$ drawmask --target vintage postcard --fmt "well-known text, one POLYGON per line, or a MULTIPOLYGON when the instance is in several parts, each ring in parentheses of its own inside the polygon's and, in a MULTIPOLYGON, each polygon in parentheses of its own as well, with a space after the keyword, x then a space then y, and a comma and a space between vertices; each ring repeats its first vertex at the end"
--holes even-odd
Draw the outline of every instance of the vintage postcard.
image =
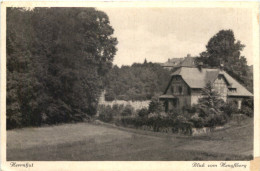
POLYGON ((259 138, 259 14, 257 2, 140 2, 3 2, 1 8, 1 171, 16 170, 181 170, 259 170, 259 138))

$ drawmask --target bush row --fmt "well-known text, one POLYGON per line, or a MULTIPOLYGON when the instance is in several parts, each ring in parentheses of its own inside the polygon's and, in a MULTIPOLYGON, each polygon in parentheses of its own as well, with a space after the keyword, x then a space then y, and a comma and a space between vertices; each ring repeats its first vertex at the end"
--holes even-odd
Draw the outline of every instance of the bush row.
POLYGON ((103 121, 106 122, 111 122, 116 118, 118 118, 124 116, 129 116, 133 115, 135 111, 133 107, 130 105, 125 105, 127 106, 115 104, 113 106, 101 105, 98 108, 98 118, 103 121))
POLYGON ((191 107, 187 107, 181 111, 171 111, 167 113, 163 112, 163 108, 159 102, 153 99, 150 104, 148 109, 144 108, 140 110, 135 110, 129 105, 119 105, 107 106, 101 105, 99 108, 99 119, 105 122, 113 122, 120 125, 124 126, 128 126, 138 128, 142 128, 147 127, 151 130, 157 132, 163 129, 169 129, 175 133, 180 131, 187 134, 191 133, 192 128, 212 127, 219 126, 223 125, 229 121, 231 116, 235 114, 242 113, 248 116, 252 116, 253 114, 252 104, 251 101, 247 101, 243 106, 244 107, 240 110, 237 109, 237 105, 233 102, 224 103, 218 109, 210 108, 206 110, 206 113, 200 114, 201 110, 200 106, 196 105, 191 107))
POLYGON ((137 116, 139 117, 134 117, 122 118, 120 123, 124 126, 133 126, 136 128, 140 128, 144 126, 145 126, 149 127, 153 129, 153 131, 158 132, 164 128, 171 128, 172 133, 173 132, 177 132, 180 130, 188 134, 191 134, 191 130, 193 126, 193 123, 188 121, 186 118, 180 115, 178 116, 171 116, 164 113, 156 114, 157 113, 152 113, 148 116, 150 117, 143 117, 137 116))

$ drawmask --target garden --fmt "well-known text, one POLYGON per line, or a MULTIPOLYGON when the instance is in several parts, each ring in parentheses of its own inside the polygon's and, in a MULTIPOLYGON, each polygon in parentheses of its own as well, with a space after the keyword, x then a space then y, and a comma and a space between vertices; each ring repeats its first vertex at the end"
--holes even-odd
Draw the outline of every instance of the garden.
POLYGON ((156 132, 160 132, 175 133, 187 135, 192 135, 192 128, 208 128, 210 129, 227 124, 231 120, 235 118, 245 119, 249 117, 253 117, 253 98, 244 99, 242 104, 242 108, 238 111, 237 105, 235 101, 230 101, 224 102, 216 92, 212 90, 211 85, 207 85, 203 90, 204 96, 198 100, 198 104, 194 105, 190 107, 184 107, 182 110, 178 109, 167 112, 164 112, 164 108, 163 103, 155 96, 151 101, 148 108, 144 108, 139 110, 135 110, 131 105, 116 105, 110 106, 100 105, 98 108, 98 119, 104 122, 112 123, 118 126, 128 127, 153 131, 156 132))

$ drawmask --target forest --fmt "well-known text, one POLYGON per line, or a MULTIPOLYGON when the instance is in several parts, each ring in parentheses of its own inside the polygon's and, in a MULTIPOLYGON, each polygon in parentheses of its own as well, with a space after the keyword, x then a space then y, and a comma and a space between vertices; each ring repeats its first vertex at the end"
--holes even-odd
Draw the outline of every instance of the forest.
POLYGON ((165 89, 169 81, 171 72, 168 70, 162 68, 159 64, 151 63, 152 62, 147 63, 145 59, 144 64, 136 63, 132 64, 134 65, 128 66, 122 66, 121 68, 114 66, 104 79, 105 85, 107 85, 105 88, 106 91, 105 98, 108 101, 115 100, 130 100, 134 101, 141 100, 149 100, 155 96, 161 95, 165 89))

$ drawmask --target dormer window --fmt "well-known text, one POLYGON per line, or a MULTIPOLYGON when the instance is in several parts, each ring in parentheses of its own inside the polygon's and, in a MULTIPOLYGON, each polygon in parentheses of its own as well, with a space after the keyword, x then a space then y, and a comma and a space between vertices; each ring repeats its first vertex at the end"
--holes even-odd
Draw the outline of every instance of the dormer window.
POLYGON ((238 90, 235 88, 229 88, 229 91, 232 92, 236 92, 238 90))

